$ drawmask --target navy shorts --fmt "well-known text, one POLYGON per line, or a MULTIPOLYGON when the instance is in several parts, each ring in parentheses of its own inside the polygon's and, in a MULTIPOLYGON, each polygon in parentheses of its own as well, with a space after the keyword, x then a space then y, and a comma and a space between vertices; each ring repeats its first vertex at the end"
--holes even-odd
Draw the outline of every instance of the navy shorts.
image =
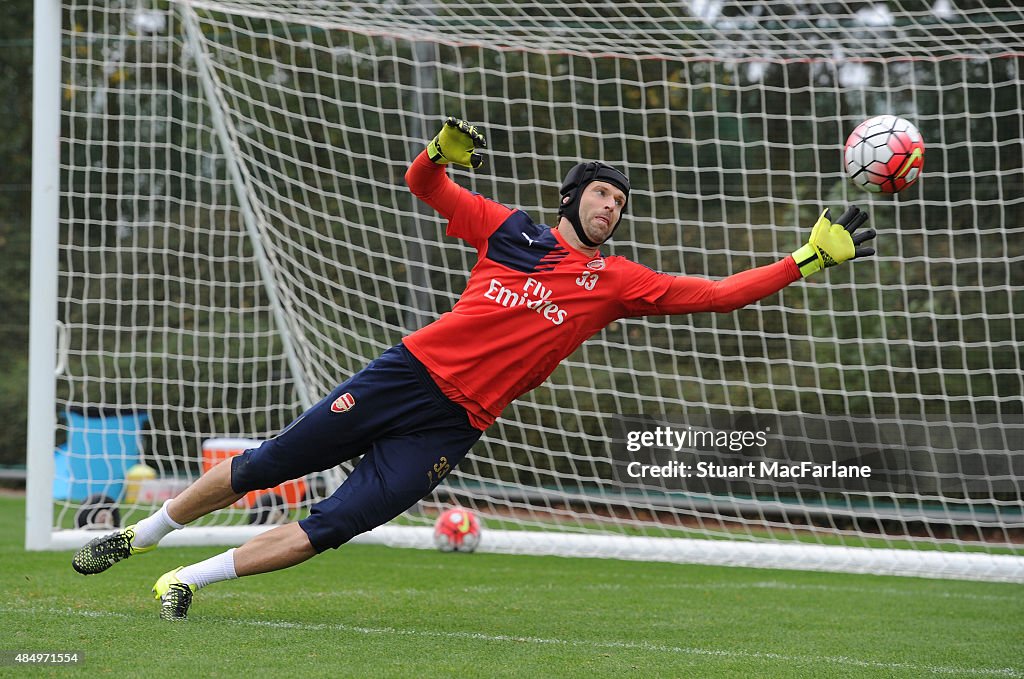
POLYGON ((470 425, 466 411, 443 395, 422 364, 401 344, 389 349, 289 425, 275 437, 232 459, 231 486, 237 494, 272 487, 282 482, 327 469, 363 454, 362 460, 335 493, 312 507, 310 516, 298 522, 318 552, 338 547, 353 537, 389 521, 427 495, 459 463, 483 433, 470 425))

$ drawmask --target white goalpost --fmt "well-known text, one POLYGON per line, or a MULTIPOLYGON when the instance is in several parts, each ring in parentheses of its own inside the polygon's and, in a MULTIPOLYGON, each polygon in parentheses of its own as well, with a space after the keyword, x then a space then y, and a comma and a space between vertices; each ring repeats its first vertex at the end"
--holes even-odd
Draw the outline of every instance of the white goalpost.
MULTIPOLYGON (((53 0, 36 4, 31 365, 27 549, 69 549, 85 543, 103 524, 135 522, 247 440, 268 438, 375 356, 454 305, 475 259, 472 249, 445 235, 445 221, 414 199, 403 182, 404 171, 449 114, 470 120, 488 135, 487 163, 479 171, 450 170, 459 184, 552 223, 561 179, 577 161, 599 159, 623 169, 633 184, 628 213, 608 251, 665 272, 717 278, 776 260, 800 246, 821 207, 857 203, 870 212, 879 256, 828 271, 739 312, 620 320, 589 340, 539 388, 514 403, 438 490, 397 520, 358 539, 429 548, 433 519, 448 504, 472 507, 487 523, 481 550, 1024 582, 1024 100, 1024 10, 962 3, 746 3, 652 2, 637 4, 450 0, 367 3, 302 0, 53 0), (842 173, 842 142, 859 121, 884 112, 906 117, 920 129, 927 148, 922 180, 898 197, 861 194, 842 173), (640 440, 642 433, 762 434, 756 446, 640 440), (869 467, 868 479, 822 478, 781 473, 832 465, 869 467), (713 478, 681 471, 699 464, 751 468, 743 478, 713 478)), ((346 477, 344 466, 248 498, 169 537, 167 544, 237 544, 283 518, 298 518, 346 477)))

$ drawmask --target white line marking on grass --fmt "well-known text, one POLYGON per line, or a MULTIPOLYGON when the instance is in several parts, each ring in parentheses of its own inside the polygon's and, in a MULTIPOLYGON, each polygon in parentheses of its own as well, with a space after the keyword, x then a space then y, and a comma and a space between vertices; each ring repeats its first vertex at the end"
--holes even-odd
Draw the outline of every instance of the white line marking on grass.
MULTIPOLYGON (((881 596, 907 596, 937 599, 1006 603, 1014 598, 1006 596, 932 590, 906 589, 888 586, 872 587, 836 585, 791 583, 773 580, 744 582, 724 582, 712 583, 690 582, 668 582, 648 580, 638 581, 634 584, 604 583, 574 585, 574 589, 590 591, 627 591, 642 587, 646 589, 713 591, 776 590, 786 592, 826 592, 830 593, 881 596)), ((377 589, 348 588, 332 590, 328 593, 316 593, 317 598, 326 595, 341 598, 352 596, 380 597, 385 595, 385 591, 377 589)), ((472 594, 499 594, 517 589, 518 583, 506 586, 484 585, 473 585, 456 588, 456 591, 472 594)), ((386 590, 386 594, 416 596, 435 594, 436 590, 425 588, 394 588, 386 590)), ((563 589, 563 585, 550 583, 538 583, 530 585, 536 590, 556 591, 563 589)), ((217 596, 221 597, 230 595, 218 592, 217 596)), ((248 597, 239 593, 239 597, 248 597)))
MULTIPOLYGON (((1005 603, 1009 597, 1004 596, 942 591, 922 590, 909 588, 905 589, 893 587, 871 587, 836 585, 788 583, 781 581, 763 581, 710 583, 690 582, 665 582, 643 581, 641 586, 652 589, 719 590, 739 590, 750 589, 796 591, 821 591, 825 592, 897 596, 904 595, 918 597, 965 600, 972 601, 991 601, 1005 603)), ((612 591, 632 588, 637 585, 625 585, 617 583, 579 584, 576 589, 607 590, 612 591)))
POLYGON ((906 589, 891 587, 867 587, 838 585, 795 584, 777 581, 764 581, 760 582, 747 583, 749 587, 764 589, 825 591, 839 593, 847 592, 857 594, 865 594, 895 596, 906 595, 917 597, 949 599, 976 601, 992 601, 1004 603, 1008 600, 1007 596, 990 595, 961 592, 939 591, 932 590, 922 591, 910 588, 906 589))
MULTIPOLYGON (((873 661, 841 656, 789 655, 769 652, 749 651, 737 651, 654 644, 643 642, 609 642, 469 632, 406 629, 387 627, 369 627, 336 623, 305 623, 286 621, 260 621, 218 618, 207 621, 215 624, 317 632, 330 631, 375 636, 415 637, 452 640, 467 640, 502 643, 506 642, 602 650, 620 650, 683 655, 713 658, 748 659, 787 663, 819 664, 889 670, 904 670, 916 673, 927 673, 964 676, 1024 678, 1024 671, 1013 668, 974 668, 922 665, 910 663, 873 661)), ((11 614, 40 615, 62 615, 70 617, 109 618, 136 621, 140 616, 113 612, 50 608, 30 608, 0 607, 0 612, 11 614)))
MULTIPOLYGON (((881 596, 909 596, 935 599, 1006 603, 1014 601, 1013 597, 971 593, 897 588, 889 586, 872 587, 837 585, 789 583, 775 580, 764 581, 703 583, 697 582, 678 582, 638 581, 634 584, 608 583, 580 584, 573 586, 575 590, 616 592, 633 590, 642 587, 646 589, 713 591, 776 590, 786 592, 826 592, 830 593, 881 596)), ((318 592, 307 595, 313 598, 331 597, 335 598, 358 597, 380 598, 386 596, 427 596, 437 594, 437 590, 428 588, 390 588, 386 590, 357 588, 337 588, 327 592, 318 592)), ((502 594, 518 589, 518 584, 504 585, 471 585, 448 590, 471 594, 502 594)), ((563 585, 550 583, 538 583, 530 585, 536 590, 556 591, 564 589, 563 585)), ((220 598, 250 598, 249 594, 219 592, 211 595, 220 598)), ((1019 597, 1020 602, 1024 603, 1024 597, 1019 597)))

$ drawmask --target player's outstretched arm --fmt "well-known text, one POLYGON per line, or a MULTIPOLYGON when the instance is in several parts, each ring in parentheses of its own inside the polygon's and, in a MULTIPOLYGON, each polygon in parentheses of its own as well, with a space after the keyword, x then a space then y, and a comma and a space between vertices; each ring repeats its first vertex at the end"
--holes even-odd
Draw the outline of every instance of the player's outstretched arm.
POLYGON ((449 163, 477 169, 482 166, 485 157, 476 151, 487 146, 485 138, 476 127, 464 120, 449 116, 445 121, 441 130, 427 146, 427 154, 432 162, 443 165, 449 163))
MULTIPOLYGON (((741 272, 717 281, 687 276, 673 276, 663 293, 650 305, 646 306, 641 302, 629 305, 628 315, 634 316, 658 313, 730 312, 774 294, 791 283, 822 269, 852 259, 873 255, 875 250, 861 245, 876 236, 874 230, 857 231, 867 221, 867 214, 854 207, 849 207, 835 223, 831 221, 829 209, 824 210, 813 227, 808 243, 786 258, 772 264, 741 272)), ((642 272, 633 277, 637 282, 631 289, 637 294, 626 297, 644 299, 644 285, 648 283, 653 290, 665 284, 656 280, 666 274, 653 274, 645 277, 642 272)))
POLYGON ((858 232, 868 219, 867 213, 854 206, 850 206, 836 221, 832 222, 829 208, 823 211, 812 229, 808 242, 792 254, 803 278, 822 269, 840 264, 846 261, 875 254, 875 250, 870 247, 862 247, 863 243, 874 238, 877 234, 872 228, 858 232))
POLYGON ((447 219, 451 220, 459 213, 458 225, 449 224, 447 234, 462 238, 473 244, 486 237, 506 219, 511 212, 509 208, 472 193, 451 180, 446 170, 446 164, 451 163, 477 168, 483 164, 483 157, 477 150, 486 146, 486 141, 479 130, 465 121, 448 116, 437 135, 415 159, 406 173, 405 180, 412 193, 447 219))

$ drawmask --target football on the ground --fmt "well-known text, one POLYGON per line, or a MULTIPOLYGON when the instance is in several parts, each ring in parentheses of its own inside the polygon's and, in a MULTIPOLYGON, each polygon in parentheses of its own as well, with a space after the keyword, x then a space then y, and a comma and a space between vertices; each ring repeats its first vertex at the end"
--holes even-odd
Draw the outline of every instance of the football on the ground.
POLYGON ((883 115, 868 119, 856 127, 846 141, 844 155, 845 168, 854 184, 869 192, 896 193, 914 184, 921 175, 925 149, 922 137, 916 127, 905 119, 890 115, 883 115))
POLYGON ((473 552, 479 544, 482 528, 481 523, 474 513, 465 508, 456 507, 445 510, 437 519, 434 530, 434 542, 436 547, 443 552, 473 552))

